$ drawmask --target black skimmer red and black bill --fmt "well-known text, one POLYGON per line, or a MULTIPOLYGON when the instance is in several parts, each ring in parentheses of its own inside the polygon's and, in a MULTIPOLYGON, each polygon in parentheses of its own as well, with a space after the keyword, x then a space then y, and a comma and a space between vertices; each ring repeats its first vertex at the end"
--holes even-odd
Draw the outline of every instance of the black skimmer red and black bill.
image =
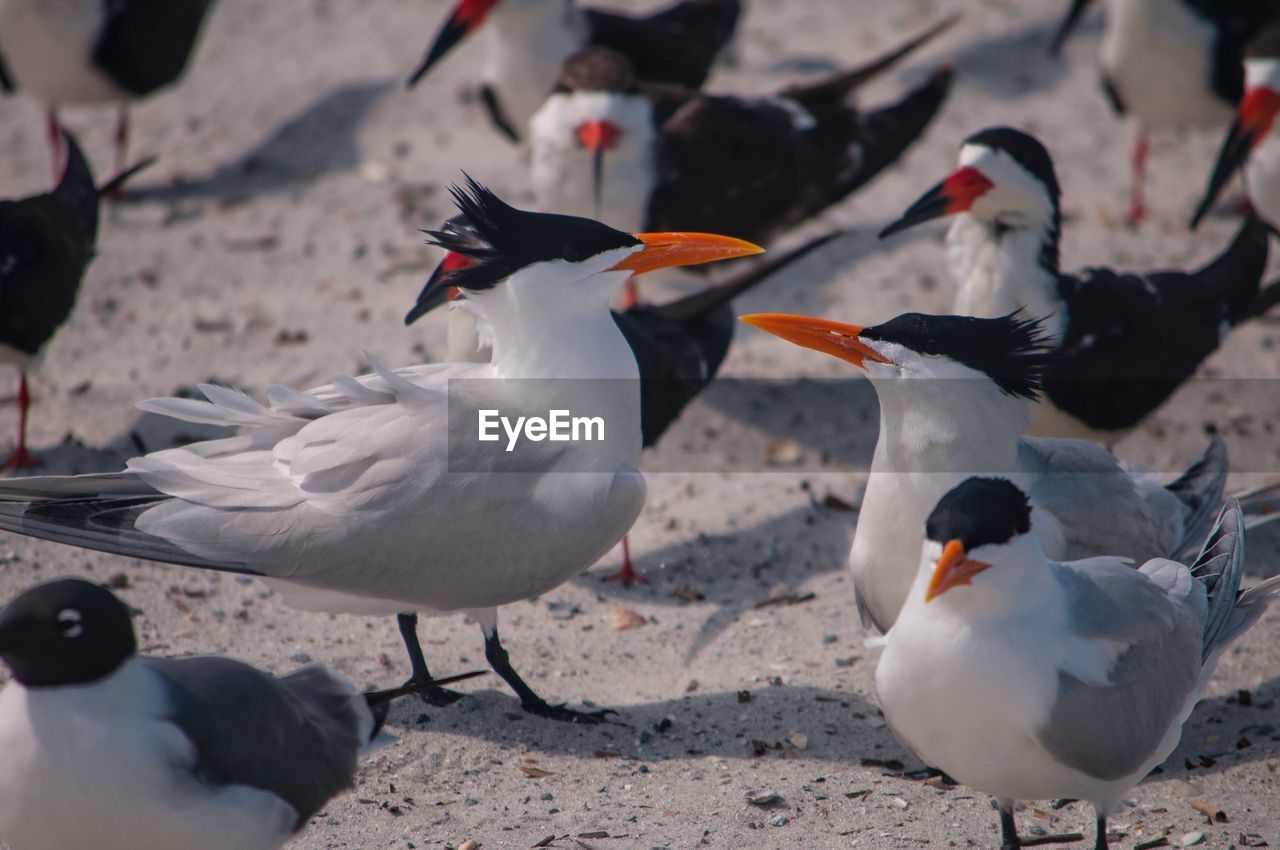
MULTIPOLYGON (((1132 173, 1127 221, 1134 224, 1145 218, 1144 182, 1150 132, 1173 128, 1226 125, 1244 90, 1242 63, 1245 46, 1265 23, 1280 19, 1280 3, 1275 0, 1107 0, 1106 21, 1099 54, 1105 91, 1116 113, 1132 116, 1137 126, 1131 162, 1132 173)), ((1081 17, 1091 0, 1074 0, 1052 44, 1056 53, 1081 17)))
POLYGON ((1238 106, 1235 120, 1225 137, 1205 194, 1193 215, 1190 226, 1194 230, 1236 172, 1243 174, 1248 201, 1252 210, 1274 228, 1280 228, 1280 128, 1276 127, 1275 120, 1280 110, 1280 25, 1272 25, 1263 29, 1247 47, 1245 61, 1245 93, 1238 106))
POLYGON ((1106 554, 1127 556, 1141 562, 1153 557, 1176 557, 1202 541, 1221 500, 1228 470, 1225 444, 1215 436, 1204 456, 1175 482, 1163 487, 1151 473, 1125 465, 1100 446, 1083 440, 1022 437, 1028 421, 1027 402, 1036 398, 1054 354, 1038 322, 1013 316, 979 318, 909 313, 870 328, 803 316, 764 314, 745 316, 742 320, 793 343, 837 357, 864 369, 880 401, 879 433, 849 558, 863 626, 889 634, 917 574, 924 521, 945 492, 973 474, 1009 475, 1029 492, 1037 514, 1036 535, 1048 556, 1066 560, 1106 554))
POLYGON ((517 210, 471 180, 453 193, 463 220, 431 234, 436 243, 474 261, 450 277, 494 344, 491 364, 441 363, 391 370, 370 356, 373 372, 358 379, 343 375, 305 394, 278 385, 267 389, 268 407, 233 389, 204 385, 205 401, 159 398, 141 407, 183 420, 241 426, 241 436, 136 456, 120 474, 16 479, 0 482, 0 529, 133 557, 263 577, 297 609, 369 615, 398 615, 413 669, 413 682, 427 699, 450 700, 429 674, 414 628, 417 615, 468 611, 484 629, 486 659, 519 696, 524 710, 557 719, 585 721, 602 719, 548 704, 517 675, 497 634, 497 607, 545 593, 582 572, 618 543, 644 506, 646 479, 636 468, 642 444, 638 363, 609 311, 610 300, 633 273, 760 253, 757 245, 708 234, 630 234, 587 219, 517 210), (554 416, 558 408, 587 420, 567 437, 554 416))
POLYGON ((85 270, 95 254, 100 198, 114 191, 149 161, 131 169, 99 188, 75 138, 66 132, 66 163, 57 186, 47 193, 16 200, 0 201, 0 362, 16 365, 19 370, 18 408, 19 416, 17 444, 0 470, 36 465, 26 449, 25 436, 30 399, 26 372, 42 349, 71 314, 85 270))
POLYGON ((1108 848, 1107 817, 1119 811, 1132 788, 1173 753, 1183 728, 1227 647, 1259 620, 1280 593, 1280 576, 1242 590, 1246 534, 1239 504, 1228 502, 1194 561, 1150 560, 1138 567, 1123 555, 1062 562, 1044 551, 1035 532, 1045 519, 1018 486, 1006 479, 971 478, 946 494, 929 516, 909 598, 887 639, 875 673, 876 689, 888 726, 910 753, 958 781, 997 798, 1004 850, 1026 847, 1017 834, 1014 812, 1017 801, 1068 798, 1089 802, 1096 811, 1094 850, 1108 848))
POLYGON ((115 138, 116 171, 125 167, 129 134, 128 104, 175 82, 185 70, 212 0, 0 0, 0 79, 6 90, 29 94, 47 106, 50 153, 55 179, 61 162, 58 107, 118 102, 119 112, 115 138))
MULTIPOLYGON (((635 303, 612 314, 636 358, 640 376, 642 446, 652 448, 686 408, 716 376, 730 346, 736 325, 732 305, 735 299, 841 234, 835 231, 816 238, 699 291, 664 304, 635 303)), ((457 288, 450 285, 449 274, 469 264, 465 257, 449 253, 436 268, 404 320, 407 326, 454 297, 457 288)), ((448 351, 470 362, 487 362, 491 350, 479 344, 470 317, 456 310, 462 321, 454 321, 450 314, 448 351)), ((625 587, 644 580, 631 563, 628 541, 623 536, 623 566, 605 580, 621 582, 625 587)))
POLYGON ((682 0, 649 16, 634 16, 582 7, 574 0, 459 0, 409 81, 411 87, 464 38, 482 29, 488 41, 480 94, 495 129, 516 143, 524 137, 527 123, 553 87, 565 59, 587 45, 601 45, 625 54, 642 79, 699 89, 709 75, 713 62, 733 37, 741 11, 741 0, 682 0))
POLYGON ((541 207, 596 217, 621 228, 704 229, 714 223, 760 243, 838 203, 896 161, 919 138, 940 109, 951 87, 952 69, 940 68, 894 104, 864 113, 849 100, 855 90, 955 23, 951 18, 863 66, 810 83, 789 85, 770 97, 743 98, 645 85, 620 53, 595 46, 567 60, 557 87, 530 123, 532 185, 541 207))
POLYGON ((1027 133, 1008 128, 989 128, 969 137, 961 147, 958 169, 924 195, 882 233, 882 237, 942 216, 956 216, 947 237, 949 265, 959 285, 955 306, 957 314, 990 317, 1022 309, 1030 316, 1041 317, 1058 354, 1045 373, 1045 401, 1032 415, 1032 433, 1061 436, 1087 436, 1109 444, 1165 402, 1219 346, 1226 331, 1257 314, 1270 296, 1259 292, 1268 257, 1267 225, 1251 217, 1220 256, 1197 270, 1125 273, 1095 266, 1072 276, 1059 271, 1060 190, 1051 158, 1041 143, 1027 133))
POLYGON ((353 786, 360 753, 379 740, 390 697, 359 692, 343 675, 316 663, 279 678, 228 657, 163 658, 139 655, 129 606, 105 588, 81 579, 63 578, 29 588, 0 610, 0 662, 13 676, 0 693, 0 835, 15 848, 93 847, 102 850, 221 850, 225 848, 278 848, 303 829, 328 800, 353 786))

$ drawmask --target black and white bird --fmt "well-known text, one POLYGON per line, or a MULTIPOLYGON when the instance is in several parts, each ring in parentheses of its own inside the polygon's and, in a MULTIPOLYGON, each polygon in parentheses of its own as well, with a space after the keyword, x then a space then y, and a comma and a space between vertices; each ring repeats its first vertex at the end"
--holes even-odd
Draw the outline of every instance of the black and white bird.
POLYGON ((26 374, 46 344, 71 314, 86 269, 95 253, 101 196, 110 194, 149 162, 133 167, 99 188, 75 138, 67 133, 66 162, 57 186, 50 192, 21 199, 0 201, 0 363, 14 364, 19 369, 18 408, 19 417, 17 444, 0 470, 37 465, 26 449, 26 430, 30 399, 26 374))
MULTIPOLYGON (((613 310, 613 317, 636 358, 639 372, 642 447, 652 448, 686 408, 715 377, 728 352, 737 323, 732 308, 734 300, 841 234, 837 231, 816 238, 713 285, 664 304, 635 303, 623 310, 613 310)), ((407 326, 453 297, 449 274, 470 264, 462 255, 447 254, 432 274, 404 321, 407 326)), ((470 316, 457 309, 449 314, 447 359, 465 362, 488 362, 492 351, 479 345, 470 316)), ((628 538, 622 537, 623 563, 619 570, 605 578, 628 586, 645 580, 634 568, 630 556, 628 538)))
POLYGON ((702 234, 628 234, 585 219, 517 210, 471 180, 453 193, 463 220, 432 234, 437 243, 474 261, 451 277, 493 348, 492 363, 436 363, 392 371, 370 356, 373 373, 358 378, 337 375, 331 384, 303 393, 279 386, 267 388, 268 407, 235 390, 205 385, 206 401, 163 399, 145 402, 142 409, 192 421, 244 427, 244 434, 135 457, 120 474, 0 481, 0 529, 134 557, 264 577, 294 608, 366 615, 398 615, 417 684, 425 697, 442 703, 452 698, 432 680, 416 636, 416 616, 469 612, 484 630, 486 658, 530 712, 568 721, 599 718, 548 704, 518 676, 498 636, 497 607, 547 592, 578 574, 619 542, 642 508, 647 486, 636 466, 641 448, 637 359, 609 313, 609 300, 633 273, 759 253, 759 247, 738 240, 702 234), (555 437, 553 414, 558 408, 603 424, 564 439, 555 437), (477 421, 491 411, 517 432, 487 437, 477 421), (541 431, 519 424, 540 419, 541 431))
POLYGON ((280 678, 224 656, 171 659, 139 656, 129 607, 103 587, 80 579, 57 579, 25 590, 0 611, 0 660, 13 677, 0 693, 0 841, 16 850, 64 850, 73 846, 106 850, 271 850, 287 842, 329 799, 353 786, 358 757, 382 727, 389 703, 367 699, 342 675, 316 663, 280 678))
POLYGON ((1020 848, 1013 811, 1017 800, 1081 799, 1096 808, 1095 850, 1108 848, 1106 817, 1120 808, 1124 796, 1176 748, 1185 722, 1204 691, 1224 650, 1258 620, 1280 593, 1280 576, 1241 591, 1245 544, 1240 506, 1229 500, 1190 568, 1172 560, 1151 559, 1138 567, 1127 557, 1100 557, 1063 563, 1047 555, 1035 530, 1043 519, 1018 486, 1001 478, 970 478, 945 495, 929 516, 910 595, 887 639, 874 676, 885 720, 899 741, 923 762, 998 800, 1003 850, 1020 848))
POLYGON ((116 171, 125 168, 129 135, 128 104, 175 82, 185 70, 212 0, 0 0, 0 89, 28 94, 46 105, 50 153, 55 179, 59 172, 61 131, 58 115, 59 107, 106 103, 120 104, 115 139, 116 171))
POLYGON ((621 229, 702 230, 715 226, 762 244, 848 197, 901 157, 917 141, 945 102, 954 75, 949 67, 935 71, 897 102, 865 113, 850 102, 854 91, 953 25, 950 18, 865 65, 809 83, 790 85, 765 98, 712 95, 675 87, 647 85, 622 53, 602 47, 591 47, 566 60, 555 89, 530 122, 531 182, 541 208, 594 217, 621 229))
POLYGON ((1098 445, 1081 440, 1024 437, 1028 401, 1035 398, 1052 355, 1036 321, 1013 317, 979 318, 908 313, 871 327, 785 314, 748 315, 741 320, 791 342, 850 362, 864 370, 880 401, 879 433, 852 545, 850 564, 863 625, 890 634, 917 573, 921 528, 939 498, 972 474, 1005 474, 1027 490, 1036 509, 1035 534, 1046 554, 1064 560, 1107 554, 1134 558, 1177 557, 1201 542, 1221 501, 1227 474, 1226 446, 1215 436, 1202 458, 1176 481, 1164 487, 1153 473, 1126 465, 1098 445))
POLYGON ((1280 128, 1275 127, 1275 120, 1280 111, 1280 24, 1272 24, 1261 31, 1248 45, 1244 64, 1246 91, 1237 108, 1235 120, 1226 134, 1206 191, 1191 220, 1191 228, 1195 229, 1233 176, 1238 172, 1243 176, 1248 200, 1252 210, 1274 229, 1280 228, 1280 128))
POLYGON ((1110 444, 1165 402, 1219 346, 1228 331, 1253 316, 1266 302, 1259 292, 1268 257, 1267 225, 1251 217, 1220 256, 1194 272, 1167 270, 1131 274, 1095 266, 1073 275, 1060 272, 1060 189, 1051 158, 1042 144, 1030 135, 1010 128, 990 128, 968 137, 961 147, 958 169, 927 192, 881 233, 882 237, 942 216, 956 216, 947 236, 948 263, 959 286, 954 307, 957 314, 985 317, 1001 316, 1020 309, 1040 319, 1057 355, 1044 371, 1044 400, 1032 414, 1031 433, 1059 436, 1082 436, 1110 444))
MULTIPOLYGON (((1145 218, 1144 182, 1150 132, 1173 128, 1226 125, 1243 93, 1242 59, 1245 45, 1265 23, 1280 18, 1280 3, 1275 0, 1107 0, 1105 28, 1099 54, 1105 91, 1115 112, 1135 118, 1136 134, 1131 161, 1132 175, 1128 221, 1135 224, 1145 218)), ((1059 50, 1092 0, 1073 0, 1053 42, 1053 53, 1059 50)))
POLYGON ((411 87, 466 37, 482 29, 487 42, 479 95, 495 128, 515 143, 524 137, 527 123, 555 83, 564 60, 587 45, 599 45, 626 55, 642 79, 659 83, 671 83, 696 89, 704 83, 714 62, 733 37, 741 11, 741 0, 680 0, 656 13, 639 17, 583 7, 574 0, 459 0, 409 81, 411 87))

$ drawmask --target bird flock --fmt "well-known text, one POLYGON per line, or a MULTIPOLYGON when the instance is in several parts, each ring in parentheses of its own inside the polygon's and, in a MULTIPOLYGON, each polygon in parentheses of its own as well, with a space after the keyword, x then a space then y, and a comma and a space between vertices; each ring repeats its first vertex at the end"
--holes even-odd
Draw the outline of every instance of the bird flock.
MULTIPOLYGON (((622 584, 644 581, 632 566, 626 537, 647 504, 641 458, 716 377, 741 324, 842 361, 867 378, 879 402, 879 430, 848 558, 854 594, 846 603, 874 650, 876 698, 897 741, 924 765, 997 801, 1002 850, 1024 846, 1014 817, 1018 801, 1076 798, 1094 806, 1096 850, 1130 789, 1169 757, 1224 652, 1280 595, 1280 576, 1243 586, 1247 535, 1273 519, 1280 483, 1228 496, 1229 444, 1215 434, 1170 482, 1115 455, 1111 448, 1183 388, 1237 326, 1263 316, 1280 301, 1280 283, 1265 283, 1270 238, 1280 218, 1280 4, 1266 0, 1107 0, 1099 52, 1105 95, 1137 125, 1127 222, 1136 229, 1150 213, 1144 188, 1151 131, 1207 124, 1223 131, 1221 151, 1188 226, 1197 227, 1240 173, 1246 195, 1237 232, 1215 257, 1190 270, 1063 269, 1061 188, 1048 145, 1021 128, 1019 113, 956 140, 956 167, 946 176, 905 169, 922 194, 878 234, 889 247, 900 233, 945 216, 951 223, 936 262, 955 281, 953 316, 908 312, 876 324, 774 311, 737 316, 733 302, 842 236, 838 231, 744 262, 843 202, 904 158, 954 97, 954 66, 919 67, 899 99, 868 108, 854 103, 857 90, 963 26, 961 17, 940 18, 881 53, 815 78, 787 80, 766 94, 735 94, 708 82, 717 63, 733 60, 749 0, 683 0, 643 16, 552 0, 459 0, 406 78, 412 88, 477 41, 484 58, 475 102, 526 168, 535 210, 509 204, 461 160, 449 220, 418 222, 444 255, 407 311, 405 323, 448 309, 446 359, 396 368, 366 354, 371 370, 304 390, 272 384, 259 396, 207 382, 192 396, 140 400, 142 410, 222 434, 136 454, 120 469, 73 476, 45 475, 27 446, 28 370, 70 315, 97 243, 99 215, 151 161, 128 166, 128 104, 182 80, 213 0, 0 0, 0 85, 43 106, 55 185, 46 193, 0 202, 0 355, 19 369, 19 434, 0 481, 0 531, 111 554, 249 577, 301 611, 395 618, 408 658, 406 683, 364 693, 335 670, 315 662, 280 678, 228 657, 166 658, 140 654, 129 606, 103 585, 70 576, 31 586, 0 608, 0 846, 16 849, 279 848, 356 781, 360 754, 395 742, 383 729, 397 699, 448 709, 474 671, 441 675, 419 641, 419 618, 465 613, 481 628, 485 661, 531 716, 606 728, 625 720, 612 710, 550 703, 522 677, 499 632, 499 608, 551 592, 623 544, 622 584), (116 104, 116 176, 99 184, 60 107, 116 104), (655 272, 689 292, 659 304, 643 298, 635 278, 655 272)), ((1074 0, 1044 55, 1057 54, 1087 13, 1088 0, 1074 0)))

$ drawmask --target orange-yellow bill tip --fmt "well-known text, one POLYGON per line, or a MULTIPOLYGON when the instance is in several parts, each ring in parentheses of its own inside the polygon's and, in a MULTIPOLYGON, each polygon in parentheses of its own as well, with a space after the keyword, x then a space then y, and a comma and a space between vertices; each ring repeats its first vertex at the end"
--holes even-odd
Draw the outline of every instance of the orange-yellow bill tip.
POLYGON ((990 567, 988 563, 968 559, 963 543, 956 538, 947 542, 937 562, 926 592, 925 599, 926 603, 957 586, 971 584, 973 576, 990 567))
POLYGON ((777 313, 763 313, 741 316, 739 320, 798 345, 825 353, 861 367, 865 360, 881 363, 891 363, 889 359, 859 339, 864 327, 819 318, 777 313))
POLYGON ((636 275, 665 268, 696 265, 764 253, 764 249, 750 242, 726 236, 701 233, 668 232, 633 234, 645 246, 616 265, 611 270, 630 270, 636 275))

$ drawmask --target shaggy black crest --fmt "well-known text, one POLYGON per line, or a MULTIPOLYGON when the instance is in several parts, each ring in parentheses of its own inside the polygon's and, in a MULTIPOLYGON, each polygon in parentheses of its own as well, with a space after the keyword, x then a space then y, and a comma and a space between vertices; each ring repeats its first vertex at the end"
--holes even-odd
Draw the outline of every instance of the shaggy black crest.
POLYGON ((999 318, 982 318, 906 313, 882 324, 864 329, 860 336, 867 339, 896 343, 926 356, 945 356, 985 374, 1007 394, 1034 400, 1041 390, 1044 370, 1053 361, 1054 353, 1038 319, 1024 319, 1016 312, 999 318))
POLYGON ((467 175, 465 186, 452 186, 450 190, 460 214, 437 231, 425 231, 433 244, 470 258, 472 266, 454 271, 448 278, 449 285, 471 290, 488 290, 516 272, 536 263, 558 260, 581 262, 610 250, 642 245, 634 236, 589 219, 563 215, 531 212, 512 207, 467 175))
POLYGON ((926 536, 928 540, 944 544, 952 540, 959 540, 968 552, 983 545, 1007 543, 1017 535, 1029 533, 1031 508, 1028 498, 1018 487, 1006 479, 973 477, 966 480, 945 494, 931 513, 926 523, 926 536))

